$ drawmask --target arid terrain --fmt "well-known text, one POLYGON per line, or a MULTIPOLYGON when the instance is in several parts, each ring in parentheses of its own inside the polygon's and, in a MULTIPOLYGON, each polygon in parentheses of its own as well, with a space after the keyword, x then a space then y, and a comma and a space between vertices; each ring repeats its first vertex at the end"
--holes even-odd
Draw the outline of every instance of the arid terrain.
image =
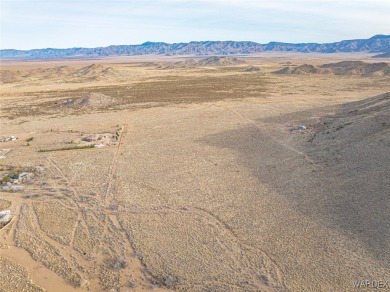
POLYGON ((145 56, 37 61, 0 61, 0 139, 0 155, 0 211, 11 210, 11 220, 0 231, 0 291, 356 291, 355 281, 371 280, 390 281, 390 64, 388 59, 370 58, 375 54, 357 53, 334 54, 265 52, 257 55, 228 57, 203 57, 145 56))

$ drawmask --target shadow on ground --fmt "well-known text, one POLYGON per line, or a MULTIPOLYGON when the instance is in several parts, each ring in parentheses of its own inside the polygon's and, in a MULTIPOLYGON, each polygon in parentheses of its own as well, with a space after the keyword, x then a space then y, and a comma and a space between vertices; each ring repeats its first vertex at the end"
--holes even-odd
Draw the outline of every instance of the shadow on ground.
MULTIPOLYGON (((302 112, 287 116, 279 116, 271 120, 258 120, 239 129, 204 137, 200 142, 217 147, 230 149, 237 153, 237 162, 247 168, 256 178, 287 199, 295 210, 304 214, 313 220, 330 228, 340 230, 349 237, 361 241, 386 269, 390 267, 390 140, 390 93, 342 105, 337 108, 335 114, 321 117, 311 134, 295 135, 281 130, 275 135, 258 125, 276 123, 282 125, 291 120, 306 121, 314 113, 302 112)), ((327 112, 323 107, 320 112, 327 112)))

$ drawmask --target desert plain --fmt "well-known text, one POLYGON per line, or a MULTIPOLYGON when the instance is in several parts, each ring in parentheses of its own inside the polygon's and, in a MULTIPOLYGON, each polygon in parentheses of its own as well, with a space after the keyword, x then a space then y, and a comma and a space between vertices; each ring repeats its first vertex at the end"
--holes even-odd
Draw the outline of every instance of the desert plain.
POLYGON ((29 178, 19 183, 23 190, 0 189, 0 210, 11 210, 13 218, 0 231, 0 291, 356 291, 356 281, 370 280, 387 281, 390 277, 390 68, 388 59, 372 59, 370 54, 263 53, 258 55, 226 57, 145 56, 116 58, 19 61, 1 61, 0 136, 18 138, 0 143, 2 154, 0 175, 4 186, 11 185, 3 180, 9 174, 29 173, 29 178))

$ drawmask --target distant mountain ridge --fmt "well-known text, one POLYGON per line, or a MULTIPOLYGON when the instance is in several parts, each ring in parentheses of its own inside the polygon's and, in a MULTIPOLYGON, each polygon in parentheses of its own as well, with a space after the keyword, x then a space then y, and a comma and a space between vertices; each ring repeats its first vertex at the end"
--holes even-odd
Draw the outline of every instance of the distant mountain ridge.
POLYGON ((343 41, 331 43, 294 43, 272 42, 264 44, 248 41, 204 41, 184 43, 178 43, 170 44, 162 42, 148 42, 138 45, 112 45, 107 47, 87 48, 77 48, 57 49, 49 48, 43 49, 21 50, 8 49, 0 50, 0 59, 35 59, 78 58, 117 56, 122 56, 145 55, 151 54, 156 55, 221 55, 244 54, 252 54, 267 51, 296 52, 311 52, 326 53, 349 52, 372 52, 381 53, 390 51, 390 35, 376 35, 368 39, 343 40, 343 41))

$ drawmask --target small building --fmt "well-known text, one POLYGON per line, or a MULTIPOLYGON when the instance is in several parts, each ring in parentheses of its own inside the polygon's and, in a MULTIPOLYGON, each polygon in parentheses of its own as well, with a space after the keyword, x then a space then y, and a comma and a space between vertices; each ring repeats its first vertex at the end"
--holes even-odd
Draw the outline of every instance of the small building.
POLYGON ((10 182, 15 183, 24 182, 29 179, 33 177, 34 176, 33 173, 25 172, 20 172, 22 173, 17 173, 9 177, 10 182))
POLYGON ((14 136, 9 136, 11 137, 6 137, 0 138, 0 142, 3 142, 14 141, 18 139, 18 137, 14 136))
POLYGON ((1 216, 0 214, 0 228, 2 228, 10 222, 13 216, 14 215, 12 215, 10 210, 5 210, 0 212, 1 216))
POLYGON ((12 186, 5 185, 7 186, 2 186, 2 190, 5 191, 23 191, 23 186, 19 185, 10 185, 12 186))
POLYGON ((11 211, 9 210, 2 210, 4 211, 0 211, 0 218, 5 215, 11 214, 11 211))
POLYGON ((29 174, 28 172, 23 172, 19 174, 19 179, 26 178, 30 175, 29 174))
POLYGON ((20 173, 18 178, 19 180, 19 181, 23 182, 27 180, 31 177, 31 173, 25 172, 21 172, 23 173, 20 173))

